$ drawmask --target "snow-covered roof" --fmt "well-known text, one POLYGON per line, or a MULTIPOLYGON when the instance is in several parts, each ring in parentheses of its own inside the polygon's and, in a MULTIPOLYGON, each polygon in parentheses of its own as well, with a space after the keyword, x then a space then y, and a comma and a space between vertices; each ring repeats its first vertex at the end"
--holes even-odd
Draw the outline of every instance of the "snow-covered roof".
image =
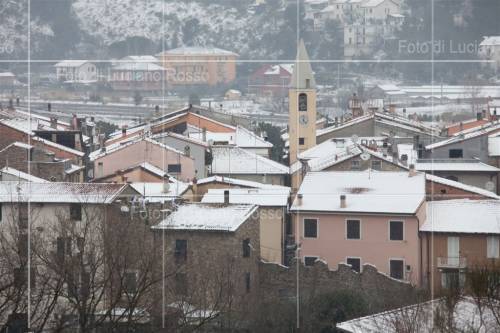
POLYGON ((166 71, 166 69, 158 64, 145 62, 121 62, 112 67, 112 70, 131 71, 166 71))
POLYGON ((134 136, 121 141, 111 144, 107 146, 105 152, 99 149, 89 154, 89 158, 92 162, 100 158, 130 146, 140 143, 141 141, 145 141, 158 146, 167 150, 177 153, 181 155, 185 155, 185 153, 178 150, 174 148, 159 142, 151 138, 147 137, 138 136, 134 136))
MULTIPOLYGON (((446 299, 437 299, 430 301, 408 306, 363 317, 354 319, 337 324, 336 327, 346 333, 374 333, 378 332, 391 333, 400 333, 400 326, 403 324, 419 328, 414 332, 425 333, 436 332, 435 312, 439 310, 446 312, 447 311, 446 299)), ((454 308, 453 313, 453 327, 464 329, 465 331, 489 333, 490 332, 496 332, 498 327, 496 320, 496 315, 488 308, 479 309, 474 300, 470 297, 464 297, 459 299, 454 308)))
POLYGON ((164 133, 159 133, 151 136, 152 139, 157 139, 161 138, 170 137, 183 141, 201 146, 207 148, 208 148, 208 144, 203 141, 196 138, 190 137, 176 133, 172 132, 162 132, 164 133))
POLYGON ((458 171, 481 172, 499 172, 500 169, 490 165, 484 163, 479 160, 457 159, 458 160, 450 159, 430 159, 428 160, 417 160, 417 163, 415 165, 416 170, 428 172, 437 171, 458 171))
POLYGON ((367 148, 364 144, 374 143, 379 148, 383 146, 383 143, 386 138, 382 137, 364 137, 362 138, 358 138, 358 142, 363 142, 363 145, 353 143, 351 138, 334 138, 323 142, 303 152, 299 156, 299 160, 290 167, 290 172, 293 173, 301 169, 302 165, 302 161, 307 161, 310 171, 321 171, 359 155, 363 153, 366 153, 372 156, 400 166, 405 169, 408 168, 397 160, 382 151, 377 151, 367 148))
POLYGON ((216 176, 212 176, 197 180, 197 184, 201 185, 211 183, 221 183, 238 186, 251 188, 264 189, 290 189, 284 186, 261 183, 252 181, 233 178, 223 176, 219 176, 215 175, 216 176))
POLYGON ((15 77, 15 75, 11 72, 1 72, 0 75, 0 77, 15 77))
POLYGON ((314 211, 344 213, 353 212, 397 214, 414 214, 425 198, 425 177, 423 173, 418 173, 410 177, 408 172, 383 172, 368 170, 366 171, 317 172, 310 172, 306 174, 298 192, 303 197, 300 204, 298 197, 294 201, 291 210, 296 211, 314 211), (340 195, 346 195, 346 208, 340 208, 340 195))
POLYGON ((140 167, 147 171, 160 177, 163 177, 167 175, 167 173, 163 170, 148 162, 143 162, 145 163, 140 164, 140 167))
POLYGON ((200 130, 201 131, 192 132, 188 133, 188 137, 200 140, 205 136, 207 141, 220 142, 227 142, 228 144, 232 144, 242 148, 272 148, 273 144, 249 130, 243 127, 238 125, 234 132, 213 132, 207 131, 204 133, 200 130))
POLYGON ((0 182, 0 202, 24 202, 47 203, 110 203, 129 186, 126 184, 111 184, 89 183, 65 183, 51 182, 37 183, 10 181, 5 182, 0 182))
POLYGON ((245 205, 241 204, 233 205, 227 205, 205 204, 190 203, 178 206, 176 210, 171 213, 168 217, 157 225, 151 228, 155 229, 182 230, 215 231, 235 232, 257 209, 256 205, 245 205))
POLYGON ((131 187, 141 194, 144 198, 150 202, 162 202, 171 200, 183 195, 190 186, 186 183, 179 181, 172 177, 170 177, 168 186, 162 182, 150 183, 140 182, 130 183, 131 187))
POLYGON ((88 62, 88 60, 64 60, 60 62, 59 62, 54 65, 56 67, 80 67, 88 62))
POLYGON ((500 197, 494 193, 478 187, 451 180, 446 178, 441 177, 427 173, 425 178, 429 181, 453 187, 469 192, 493 199, 500 200, 500 197))
POLYGON ((8 145, 4 148, 0 150, 0 152, 4 151, 11 147, 17 147, 28 150, 32 149, 33 147, 34 146, 30 145, 20 142, 14 142, 8 145))
POLYGON ((367 114, 369 115, 364 115, 360 117, 355 118, 337 126, 333 126, 327 127, 323 129, 319 129, 316 131, 316 135, 319 136, 343 129, 351 126, 357 124, 373 119, 373 114, 367 114))
POLYGON ((189 47, 183 46, 185 47, 181 47, 165 51, 159 54, 162 55, 180 55, 201 56, 213 55, 232 56, 239 56, 236 53, 218 48, 212 47, 189 47))
POLYGON ((48 146, 61 150, 65 151, 77 156, 81 157, 85 156, 85 153, 81 151, 67 147, 63 145, 35 136, 31 138, 34 141, 40 142, 47 146, 48 146))
POLYGON ((121 61, 125 61, 130 60, 137 62, 155 63, 160 61, 155 56, 149 55, 130 55, 132 56, 127 56, 121 59, 121 61))
POLYGON ((500 36, 485 36, 483 40, 480 44, 480 46, 496 46, 500 45, 500 36))
POLYGON ((294 65, 293 63, 291 64, 281 64, 273 65, 267 69, 264 73, 264 75, 279 75, 281 71, 282 70, 283 70, 287 72, 291 75, 293 72, 294 65))
POLYGON ((456 143, 460 142, 474 138, 484 135, 491 134, 497 131, 500 131, 500 123, 494 123, 483 126, 471 128, 472 129, 467 129, 463 131, 455 133, 452 137, 426 146, 425 149, 429 150, 456 143))
POLYGON ((201 203, 224 203, 224 192, 229 190, 229 203, 234 204, 251 204, 259 206, 287 206, 288 200, 290 193, 290 188, 260 189, 251 188, 251 189, 231 188, 233 189, 210 189, 203 197, 201 203))
POLYGON ((381 4, 387 0, 369 0, 362 4, 363 7, 376 7, 380 5, 381 4))
POLYGON ((241 148, 233 146, 213 146, 212 151, 213 161, 212 161, 210 170, 212 174, 279 174, 281 175, 289 173, 289 168, 279 163, 241 148))
POLYGON ((48 182, 47 180, 31 175, 16 169, 9 167, 5 167, 1 169, 0 170, 0 181, 4 180, 3 177, 4 174, 16 178, 21 181, 25 181, 39 183, 44 183, 48 182))
POLYGON ((458 199, 456 200, 451 200, 431 201, 427 203, 427 217, 425 223, 420 227, 420 231, 429 232, 469 233, 496 234, 500 234, 500 201, 496 200, 480 200, 458 199))

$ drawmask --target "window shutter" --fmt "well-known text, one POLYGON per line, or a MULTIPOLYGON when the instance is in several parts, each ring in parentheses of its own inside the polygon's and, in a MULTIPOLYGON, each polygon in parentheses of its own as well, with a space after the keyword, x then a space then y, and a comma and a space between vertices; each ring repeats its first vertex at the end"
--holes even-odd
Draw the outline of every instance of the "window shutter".
POLYGON ((488 236, 487 239, 487 258, 499 258, 500 254, 500 250, 499 237, 497 236, 488 236))

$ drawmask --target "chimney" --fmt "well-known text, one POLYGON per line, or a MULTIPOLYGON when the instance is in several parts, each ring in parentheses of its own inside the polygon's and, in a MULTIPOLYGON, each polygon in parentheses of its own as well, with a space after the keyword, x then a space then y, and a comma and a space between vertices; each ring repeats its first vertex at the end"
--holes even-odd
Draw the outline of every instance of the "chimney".
POLYGON ((57 117, 50 117, 50 127, 54 129, 57 129, 57 117))
POLYGON ((79 130, 78 121, 77 115, 75 114, 73 114, 71 125, 73 130, 79 130))
POLYGON ((193 201, 199 201, 197 200, 198 192, 197 183, 197 179, 195 176, 192 180, 192 187, 193 197, 193 201))
POLYGON ((122 129, 122 137, 125 137, 127 133, 127 129, 128 128, 124 127, 122 129))
POLYGON ((303 194, 299 193, 301 194, 297 194, 297 204, 298 206, 302 206, 302 204, 303 194))
POLYGON ((166 174, 163 178, 163 185, 162 192, 166 194, 167 193, 168 193, 170 189, 169 176, 166 174))
POLYGON ((403 115, 406 119, 406 108, 403 108, 403 115))
POLYGON ((13 110, 14 108, 13 104, 13 100, 11 99, 9 99, 9 105, 8 109, 13 110))
POLYGON ((51 105, 50 101, 47 105, 47 108, 48 112, 51 112, 51 105))
POLYGON ((202 133, 202 141, 205 142, 206 142, 207 138, 207 129, 204 127, 203 126, 202 133))
POLYGON ((346 200, 346 195, 341 195, 340 198, 340 208, 345 208, 347 207, 346 200))
POLYGON ((482 119, 486 119, 487 117, 487 112, 484 108, 482 111, 482 119))
POLYGON ((230 191, 228 190, 224 190, 224 204, 227 205, 229 204, 230 200, 230 191))
POLYGON ((483 116, 484 109, 483 112, 478 112, 476 115, 476 120, 478 121, 482 120, 483 116))
POLYGON ((409 169, 409 177, 412 177, 416 175, 417 173, 415 167, 415 165, 414 164, 410 164, 409 169))

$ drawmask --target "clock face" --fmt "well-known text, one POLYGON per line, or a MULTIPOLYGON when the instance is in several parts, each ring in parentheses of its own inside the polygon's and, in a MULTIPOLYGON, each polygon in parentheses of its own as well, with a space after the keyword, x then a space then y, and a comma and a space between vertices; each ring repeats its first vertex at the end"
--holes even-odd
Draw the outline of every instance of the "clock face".
POLYGON ((301 115, 299 118, 299 120, 300 124, 305 125, 308 123, 308 119, 307 115, 301 115))

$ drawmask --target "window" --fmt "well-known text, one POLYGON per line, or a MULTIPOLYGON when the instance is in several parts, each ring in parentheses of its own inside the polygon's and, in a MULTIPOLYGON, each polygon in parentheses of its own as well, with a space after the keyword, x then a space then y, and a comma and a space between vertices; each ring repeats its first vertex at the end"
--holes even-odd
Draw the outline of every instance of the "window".
POLYGON ((313 266, 315 262, 318 258, 319 257, 305 256, 304 259, 304 265, 307 266, 313 266))
POLYGON ((64 261, 65 256, 71 254, 72 244, 72 239, 69 237, 57 237, 56 244, 56 253, 57 257, 59 260, 64 261))
POLYGON ((349 239, 360 239, 360 221, 358 220, 347 220, 346 223, 346 238, 349 239))
POLYGON ((463 150, 461 149, 450 149, 449 152, 449 158, 463 158, 463 150))
POLYGON ((309 238, 317 238, 317 219, 304 219, 304 237, 309 238))
POLYGON ((351 266, 351 268, 355 271, 359 273, 360 272, 361 264, 361 259, 359 258, 349 257, 346 259, 346 263, 351 266))
POLYGON ((355 159, 351 161, 351 170, 360 170, 360 161, 355 159))
POLYGON ((404 240, 404 226, 403 221, 390 221, 389 224, 389 232, 390 240, 395 241, 400 241, 404 240))
POLYGON ((26 204, 20 204, 19 207, 19 228, 22 229, 27 229, 28 227, 29 220, 28 213, 28 205, 26 204))
POLYGON ((126 271, 124 275, 124 289, 127 294, 135 294, 137 291, 137 272, 135 271, 126 271))
POLYGON ((18 245, 18 251, 21 258, 23 258, 27 259, 28 255, 28 235, 23 233, 21 234, 19 234, 18 245))
POLYGON ((187 293, 188 286, 187 281, 187 275, 184 273, 179 273, 175 274, 175 291, 177 295, 186 295, 187 293))
POLYGON ((81 221, 82 217, 82 208, 81 204, 70 204, 70 219, 73 221, 81 221))
POLYGON ((461 272, 458 271, 460 270, 446 270, 441 273, 441 285, 443 288, 450 289, 458 289, 464 286, 465 282, 465 273, 461 272))
POLYGON ((303 111, 301 112, 307 111, 307 94, 303 93, 299 94, 299 111, 303 111))
POLYGON ((169 164, 167 168, 169 174, 170 173, 181 173, 181 164, 169 164))
POLYGON ((380 160, 372 160, 371 163, 371 168, 374 170, 380 170, 382 169, 381 162, 380 160))
POLYGON ((251 288, 251 276, 250 272, 246 272, 245 275, 245 284, 246 292, 249 293, 251 288))
POLYGON ((402 280, 404 277, 403 269, 404 267, 404 262, 403 260, 395 259, 391 259, 390 262, 390 277, 402 280))
POLYGON ((497 236, 488 236, 487 239, 487 258, 499 258, 499 248, 500 250, 499 237, 497 236))
POLYGON ((304 145, 305 143, 305 138, 301 137, 300 139, 299 137, 299 145, 304 145))
POLYGON ((98 162, 97 175, 97 177, 102 177, 103 175, 103 162, 98 162))
POLYGON ((250 257, 250 249, 251 251, 250 244, 250 238, 249 240, 248 238, 243 240, 243 257, 250 257))
POLYGON ((175 243, 175 249, 174 254, 176 263, 178 263, 183 262, 187 260, 187 240, 185 240, 177 239, 175 243))

